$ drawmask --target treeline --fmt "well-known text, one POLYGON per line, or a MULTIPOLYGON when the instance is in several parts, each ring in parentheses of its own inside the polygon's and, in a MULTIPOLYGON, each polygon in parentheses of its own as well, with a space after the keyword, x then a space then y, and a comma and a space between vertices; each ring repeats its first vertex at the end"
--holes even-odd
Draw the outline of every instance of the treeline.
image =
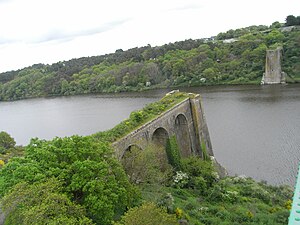
POLYGON ((61 95, 70 95, 90 93, 132 91, 144 90, 152 88, 179 86, 196 86, 200 85, 260 83, 261 78, 264 71, 265 51, 283 45, 283 70, 290 76, 296 79, 300 77, 300 30, 297 26, 290 30, 282 29, 289 23, 288 16, 286 24, 274 23, 269 27, 265 26, 253 26, 221 33, 214 38, 193 40, 191 39, 156 47, 146 46, 125 51, 120 49, 113 53, 100 56, 86 57, 60 62, 50 65, 37 64, 17 71, 6 72, 0 74, 0 100, 13 100, 32 97, 61 95))

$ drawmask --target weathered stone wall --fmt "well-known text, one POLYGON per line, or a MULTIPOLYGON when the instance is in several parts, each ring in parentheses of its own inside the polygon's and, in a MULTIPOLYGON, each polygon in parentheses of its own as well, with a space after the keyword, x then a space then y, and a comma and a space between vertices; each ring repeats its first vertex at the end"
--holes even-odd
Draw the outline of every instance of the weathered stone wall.
POLYGON ((266 55, 265 74, 264 72, 263 77, 261 83, 264 84, 276 84, 285 83, 285 75, 282 71, 281 66, 282 50, 283 49, 279 47, 275 50, 267 50, 266 55))
POLYGON ((182 151, 182 155, 185 157, 189 155, 198 155, 202 156, 203 152, 201 148, 205 145, 206 151, 208 155, 213 156, 213 152, 206 122, 201 102, 200 96, 198 95, 191 94, 189 98, 179 103, 156 118, 140 127, 121 139, 113 143, 118 158, 121 159, 130 146, 137 146, 142 149, 144 149, 150 144, 154 143, 153 137, 159 133, 163 133, 170 137, 175 135, 178 143, 182 151), (164 132, 156 132, 158 129, 166 131, 164 132))
POLYGON ((0 207, 0 225, 3 225, 5 220, 5 216, 0 207))

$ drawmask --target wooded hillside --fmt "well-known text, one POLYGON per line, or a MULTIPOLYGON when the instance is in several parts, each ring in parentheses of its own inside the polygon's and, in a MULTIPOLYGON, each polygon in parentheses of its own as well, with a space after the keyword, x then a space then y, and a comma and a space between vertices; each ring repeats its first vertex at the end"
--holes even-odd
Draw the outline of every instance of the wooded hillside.
POLYGON ((270 26, 254 26, 225 32, 211 38, 194 40, 190 39, 155 47, 148 46, 138 47, 124 51, 120 49, 113 53, 100 56, 86 57, 55 63, 51 65, 38 64, 16 71, 5 72, 0 74, 0 100, 14 100, 33 97, 60 95, 70 95, 105 92, 135 91, 161 87, 180 86, 191 86, 225 84, 259 84, 264 71, 265 55, 266 50, 275 48, 283 45, 283 71, 296 80, 300 78, 300 26, 288 26, 275 22, 270 26))

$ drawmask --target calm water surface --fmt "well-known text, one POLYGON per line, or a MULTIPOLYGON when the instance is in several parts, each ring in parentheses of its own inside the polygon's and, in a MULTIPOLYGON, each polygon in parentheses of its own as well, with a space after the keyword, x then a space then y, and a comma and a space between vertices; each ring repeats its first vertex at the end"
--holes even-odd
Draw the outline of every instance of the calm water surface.
MULTIPOLYGON (((205 113, 216 158, 232 174, 251 176, 257 180, 264 180, 272 184, 285 184, 294 185, 297 168, 300 157, 300 85, 253 86, 231 86, 187 88, 181 91, 200 93, 202 95, 205 113)), ((147 104, 160 98, 169 90, 156 90, 150 92, 107 95, 97 95, 51 98, 23 100, 14 102, 0 102, 0 130, 5 130, 15 138, 18 144, 27 144, 32 137, 50 139, 56 136, 69 136, 74 134, 87 135, 111 128, 129 116, 130 112, 141 108, 147 104)))

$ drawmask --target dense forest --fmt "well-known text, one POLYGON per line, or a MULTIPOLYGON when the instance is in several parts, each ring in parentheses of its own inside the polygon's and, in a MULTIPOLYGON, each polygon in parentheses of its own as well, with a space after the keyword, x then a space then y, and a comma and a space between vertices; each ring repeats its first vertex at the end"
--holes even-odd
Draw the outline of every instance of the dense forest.
POLYGON ((300 81, 300 18, 291 15, 286 18, 286 24, 275 22, 270 26, 252 26, 220 33, 215 37, 193 40, 191 39, 154 47, 149 46, 138 47, 124 51, 120 48, 113 53, 100 56, 86 57, 55 63, 51 65, 38 64, 16 71, 5 72, 0 74, 0 100, 14 100, 26 98, 45 96, 68 95, 108 92, 137 91, 155 88, 182 86, 214 85, 223 84, 259 84, 264 71, 265 57, 266 50, 275 48, 279 46, 283 46, 283 70, 290 76, 289 82, 300 81))
POLYGON ((291 204, 292 192, 290 187, 286 186, 275 187, 242 176, 238 177, 220 177, 215 168, 213 159, 208 156, 203 149, 202 156, 182 157, 175 136, 170 137, 164 147, 150 146, 142 151, 134 148, 130 149, 121 160, 117 160, 110 144, 114 141, 175 105, 180 101, 187 98, 188 94, 179 93, 166 96, 158 102, 147 105, 144 109, 131 113, 130 117, 112 129, 85 137, 76 136, 61 138, 55 138, 50 141, 32 139, 29 145, 23 148, 16 146, 14 139, 4 132, 0 132, 0 189, 1 207, 6 217, 4 225, 24 224, 29 225, 59 224, 70 225, 78 224, 125 225, 167 225, 184 224, 196 225, 209 224, 213 225, 228 224, 287 224, 291 204))

